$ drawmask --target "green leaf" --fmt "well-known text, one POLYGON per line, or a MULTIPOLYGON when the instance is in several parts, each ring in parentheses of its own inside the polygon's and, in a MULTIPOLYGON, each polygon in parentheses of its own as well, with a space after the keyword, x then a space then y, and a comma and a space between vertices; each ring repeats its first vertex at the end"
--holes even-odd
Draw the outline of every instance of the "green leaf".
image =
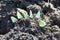
POLYGON ((17 18, 19 19, 23 18, 23 17, 20 12, 17 11, 17 18))
POLYGON ((39 10, 36 15, 35 17, 38 18, 40 18, 41 12, 40 14, 40 10, 39 10))
POLYGON ((11 19, 14 24, 17 20, 15 17, 11 16, 11 19))
POLYGON ((30 12, 30 18, 33 18, 33 15, 31 9, 30 12))
POLYGON ((37 21, 39 22, 39 26, 42 27, 44 27, 46 24, 47 23, 41 20, 37 21))
POLYGON ((25 19, 28 19, 29 17, 29 15, 27 13, 23 13, 25 19))

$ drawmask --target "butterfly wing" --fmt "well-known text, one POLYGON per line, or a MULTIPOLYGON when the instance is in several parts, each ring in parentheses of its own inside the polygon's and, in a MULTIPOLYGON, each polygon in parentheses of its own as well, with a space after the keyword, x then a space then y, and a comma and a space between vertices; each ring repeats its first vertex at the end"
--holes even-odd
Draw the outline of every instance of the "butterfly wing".
POLYGON ((40 19, 39 24, 40 27, 44 27, 46 24, 46 22, 45 22, 41 20, 40 19))
POLYGON ((28 17, 33 18, 33 15, 31 9, 30 12, 30 16, 28 17))
POLYGON ((41 10, 39 10, 36 15, 35 17, 38 18, 40 18, 40 13, 41 15, 40 11, 41 10))
POLYGON ((23 13, 25 19, 28 19, 29 17, 29 15, 27 13, 23 13))
POLYGON ((23 18, 23 17, 20 12, 17 11, 17 18, 19 19, 23 18))
POLYGON ((11 16, 11 19, 14 24, 17 20, 15 17, 11 16))

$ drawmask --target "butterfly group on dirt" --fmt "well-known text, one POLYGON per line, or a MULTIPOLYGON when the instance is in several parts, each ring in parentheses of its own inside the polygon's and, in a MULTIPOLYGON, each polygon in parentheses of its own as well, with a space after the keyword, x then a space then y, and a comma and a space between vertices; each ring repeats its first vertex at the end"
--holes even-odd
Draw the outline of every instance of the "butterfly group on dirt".
MULTIPOLYGON (((30 15, 28 15, 28 13, 24 13, 23 14, 18 11, 17 11, 16 16, 17 16, 17 18, 13 17, 13 16, 11 16, 11 19, 13 23, 17 22, 18 21, 18 19, 22 19, 22 18, 28 19, 28 18, 32 18, 33 19, 34 17, 32 12, 32 10, 30 10, 30 13, 29 13, 30 15), (19 18, 17 19, 17 18, 19 18)), ((36 15, 35 15, 35 18, 37 18, 38 19, 38 22, 40 27, 44 27, 46 25, 46 22, 43 21, 43 20, 41 20, 41 13, 39 9, 36 15)))

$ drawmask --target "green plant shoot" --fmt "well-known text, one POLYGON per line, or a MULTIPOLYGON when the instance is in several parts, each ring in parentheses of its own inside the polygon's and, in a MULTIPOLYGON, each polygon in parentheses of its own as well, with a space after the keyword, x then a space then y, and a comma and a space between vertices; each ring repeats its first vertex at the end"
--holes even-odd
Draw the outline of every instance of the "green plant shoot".
POLYGON ((30 12, 30 16, 28 17, 33 18, 33 15, 31 9, 30 12))
POLYGON ((19 19, 23 18, 23 17, 20 12, 17 11, 17 18, 19 19))
POLYGON ((18 21, 15 17, 11 16, 11 19, 14 24, 17 20, 18 21))
POLYGON ((40 18, 41 12, 40 14, 40 10, 39 10, 36 15, 35 17, 38 18, 40 18))

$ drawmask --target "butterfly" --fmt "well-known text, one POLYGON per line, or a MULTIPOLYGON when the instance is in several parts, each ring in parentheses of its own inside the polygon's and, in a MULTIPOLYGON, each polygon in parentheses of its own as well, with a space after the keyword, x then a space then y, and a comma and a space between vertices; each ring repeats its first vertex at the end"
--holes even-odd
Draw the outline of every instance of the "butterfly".
POLYGON ((29 17, 28 13, 23 13, 25 19, 28 19, 29 17))
POLYGON ((28 17, 33 18, 33 15, 31 9, 30 12, 30 16, 28 17))
POLYGON ((38 22, 40 27, 44 27, 46 24, 47 23, 42 20, 39 20, 38 22))
POLYGON ((23 17, 20 12, 17 11, 17 18, 19 19, 23 18, 23 17))
POLYGON ((18 21, 15 17, 11 16, 11 19, 13 23, 14 23, 18 21))
POLYGON ((41 12, 40 14, 40 10, 39 10, 36 15, 35 17, 38 18, 40 18, 41 12))

